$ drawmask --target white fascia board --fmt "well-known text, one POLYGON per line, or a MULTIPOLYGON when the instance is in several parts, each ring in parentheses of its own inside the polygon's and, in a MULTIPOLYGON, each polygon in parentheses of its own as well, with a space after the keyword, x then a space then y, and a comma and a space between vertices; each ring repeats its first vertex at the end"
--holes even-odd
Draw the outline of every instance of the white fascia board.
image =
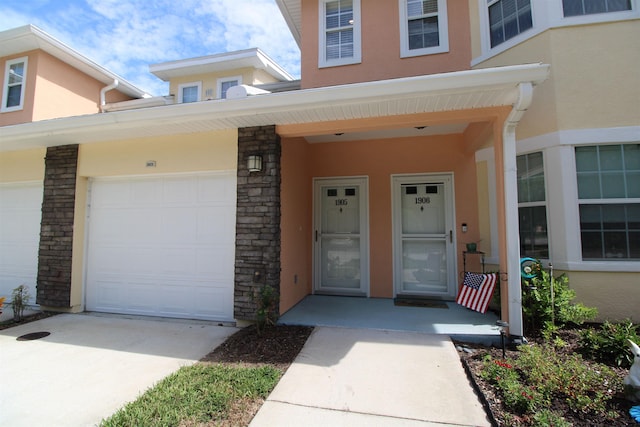
POLYGON ((149 125, 157 121, 170 122, 223 121, 241 117, 260 125, 267 114, 275 124, 288 124, 291 113, 327 107, 338 107, 348 105, 368 104, 375 101, 401 99, 418 96, 446 96, 451 94, 467 92, 479 92, 501 88, 511 90, 517 97, 518 85, 523 82, 540 83, 546 79, 549 73, 549 65, 530 64, 514 66, 457 72, 380 81, 276 93, 245 98, 170 105, 159 107, 47 120, 3 127, 0 136, 0 151, 7 150, 3 145, 15 147, 22 140, 42 138, 41 146, 47 146, 46 138, 58 135, 78 135, 99 132, 108 132, 111 126, 116 126, 120 129, 149 125), (279 115, 283 120, 278 122, 279 115))
POLYGON ((248 67, 259 69, 263 69, 279 80, 290 81, 294 78, 278 64, 258 48, 252 48, 237 51, 205 56, 149 65, 150 72, 164 81, 168 81, 172 78, 214 72, 230 70, 248 67))

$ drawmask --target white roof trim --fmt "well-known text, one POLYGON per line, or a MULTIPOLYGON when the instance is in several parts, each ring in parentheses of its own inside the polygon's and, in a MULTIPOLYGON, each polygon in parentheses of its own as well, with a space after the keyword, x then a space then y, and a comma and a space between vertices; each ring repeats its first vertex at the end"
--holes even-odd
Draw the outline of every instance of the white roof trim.
POLYGON ((529 64, 514 66, 482 69, 338 86, 268 94, 244 98, 200 102, 134 110, 56 119, 3 127, 0 136, 0 151, 8 151, 69 144, 81 144, 103 141, 113 141, 155 136, 192 133, 252 126, 298 124, 340 120, 366 118, 479 108, 515 104, 518 99, 520 83, 529 82, 535 85, 547 80, 550 66, 541 64, 529 64))
POLYGON ((149 66, 149 71, 164 81, 168 81, 172 78, 214 72, 230 70, 248 67, 259 69, 263 69, 275 78, 281 81, 290 81, 294 79, 291 75, 267 55, 258 48, 243 50, 199 57, 161 63, 157 64, 153 64, 149 66))
POLYGON ((107 85, 112 84, 115 79, 119 81, 118 91, 135 98, 141 98, 151 96, 124 79, 87 58, 34 25, 26 25, 0 32, 0 57, 23 53, 33 50, 40 49, 97 80, 107 85))
POLYGON ((275 0, 298 46, 301 47, 301 0, 275 0))

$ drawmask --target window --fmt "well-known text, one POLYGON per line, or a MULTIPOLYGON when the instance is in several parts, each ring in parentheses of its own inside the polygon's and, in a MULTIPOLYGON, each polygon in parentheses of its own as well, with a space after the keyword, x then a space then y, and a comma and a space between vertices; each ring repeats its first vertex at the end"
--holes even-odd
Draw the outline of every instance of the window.
POLYGON ((575 148, 582 252, 583 260, 640 259, 640 144, 626 144, 624 145, 607 145, 580 147, 575 148))
POLYGON ((4 86, 1 111, 6 112, 20 110, 23 108, 25 88, 25 82, 27 67, 27 57, 23 57, 12 60, 6 62, 4 86))
POLYGON ((201 100, 201 82, 194 83, 188 83, 179 85, 178 103, 188 103, 197 102, 201 100))
POLYGON ((541 152, 517 156, 517 175, 518 187, 520 251, 521 255, 536 258, 549 258, 545 187, 543 156, 541 152))
POLYGON ((240 85, 242 81, 241 75, 234 77, 230 77, 222 78, 218 79, 217 84, 217 88, 218 98, 222 99, 226 99, 226 94, 228 89, 234 86, 240 85))
POLYGON ((512 38, 529 29, 533 26, 532 14, 530 0, 487 0, 489 16, 490 32, 490 44, 492 48, 512 38))
POLYGON ((319 67, 359 63, 361 59, 360 44, 360 0, 319 0, 320 10, 320 26, 319 67))
POLYGON ((631 0, 562 0, 563 12, 565 17, 605 13, 631 10, 631 0))
POLYGON ((406 57, 445 52, 448 52, 448 29, 446 0, 400 0, 401 57, 406 57))

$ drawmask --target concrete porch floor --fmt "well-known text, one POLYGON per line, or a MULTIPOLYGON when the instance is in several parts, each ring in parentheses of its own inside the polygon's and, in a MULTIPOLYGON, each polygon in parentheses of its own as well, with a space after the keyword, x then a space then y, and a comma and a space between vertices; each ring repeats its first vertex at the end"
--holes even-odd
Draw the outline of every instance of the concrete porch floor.
POLYGON ((444 302, 448 308, 417 307, 411 306, 395 306, 394 299, 309 295, 281 316, 278 323, 292 325, 322 326, 420 332, 432 334, 446 335, 458 340, 471 342, 484 343, 488 345, 499 343, 500 334, 495 324, 499 317, 491 312, 483 314, 467 309, 453 302, 444 302))

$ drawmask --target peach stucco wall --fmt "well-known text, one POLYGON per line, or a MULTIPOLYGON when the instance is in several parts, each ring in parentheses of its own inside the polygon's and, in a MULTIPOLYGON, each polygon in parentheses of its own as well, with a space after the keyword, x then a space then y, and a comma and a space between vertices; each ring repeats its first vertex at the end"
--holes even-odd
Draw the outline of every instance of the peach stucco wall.
POLYGON ((399 5, 398 1, 361 1, 362 39, 362 60, 360 64, 323 68, 318 68, 319 7, 317 0, 302 1, 302 55, 301 70, 303 88, 319 87, 332 85, 438 73, 470 69, 471 44, 468 3, 460 0, 448 0, 449 52, 408 58, 400 58, 400 36, 399 5))
MULTIPOLYGON (((464 239, 479 235, 478 226, 475 157, 464 149, 464 139, 462 135, 444 135, 440 136, 331 143, 309 144, 299 139, 283 138, 282 172, 282 263, 281 312, 285 310, 311 291, 312 264, 311 259, 312 178, 319 177, 367 176, 369 180, 370 268, 370 297, 393 297, 392 216, 391 174, 453 173, 454 183, 456 217, 454 235, 458 241, 462 237, 457 233, 461 223, 468 223, 469 231, 464 239), (307 281, 293 285, 292 279, 296 274, 307 281)), ((464 242, 457 242, 457 254, 461 253, 464 242)))
MULTIPOLYGON (((28 58, 24 105, 23 109, 14 112, 0 113, 0 126, 30 122, 55 118, 98 113, 100 100, 100 90, 106 85, 72 67, 40 49, 0 59, 0 81, 4 83, 5 61, 7 60, 26 56, 28 58)), ((114 89, 106 94, 106 102, 117 102, 132 99, 114 89)))

